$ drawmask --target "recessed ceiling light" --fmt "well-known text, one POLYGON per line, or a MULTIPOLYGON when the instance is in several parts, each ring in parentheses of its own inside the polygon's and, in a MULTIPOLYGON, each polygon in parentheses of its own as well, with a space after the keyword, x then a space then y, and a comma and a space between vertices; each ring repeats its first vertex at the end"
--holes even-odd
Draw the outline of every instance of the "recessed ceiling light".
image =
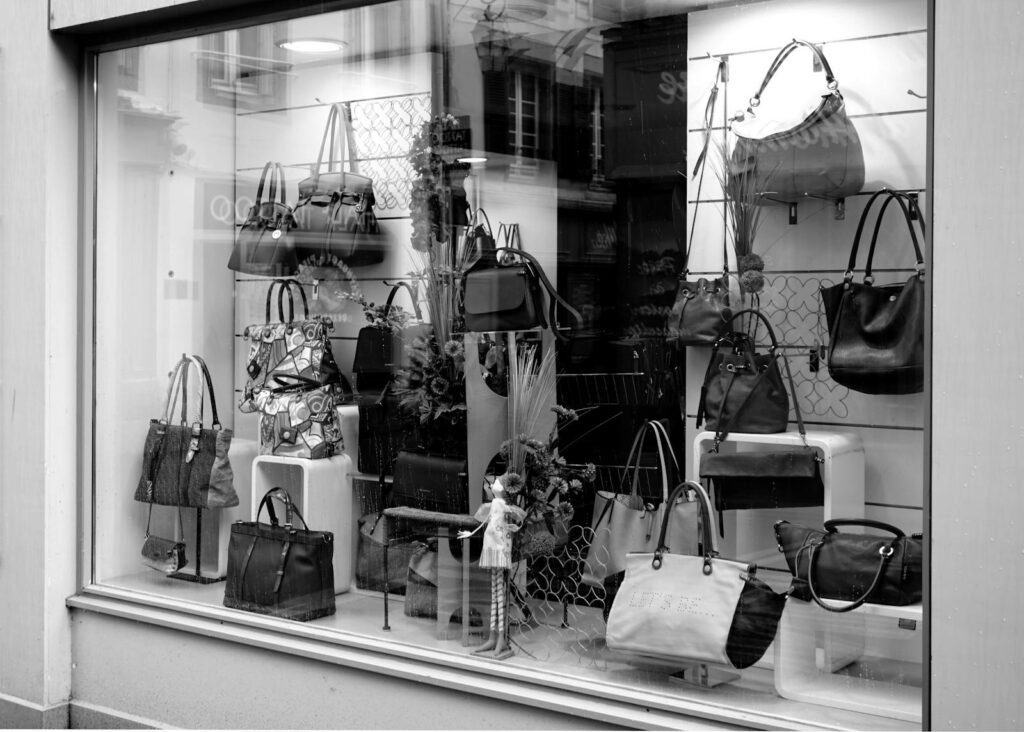
POLYGON ((487 157, 460 157, 456 159, 456 162, 467 164, 483 163, 487 161, 487 157))
POLYGON ((341 50, 345 47, 345 43, 338 40, 322 38, 310 38, 308 39, 299 39, 283 41, 278 44, 280 47, 290 51, 319 54, 336 52, 341 50))

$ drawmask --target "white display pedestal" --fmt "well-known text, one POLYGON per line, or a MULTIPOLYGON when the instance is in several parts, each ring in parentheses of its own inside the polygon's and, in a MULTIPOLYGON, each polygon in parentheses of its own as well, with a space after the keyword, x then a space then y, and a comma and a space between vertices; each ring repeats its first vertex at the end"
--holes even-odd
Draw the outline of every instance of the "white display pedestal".
MULTIPOLYGON (((333 557, 335 594, 349 591, 353 579, 358 536, 355 529, 358 511, 348 475, 353 469, 353 462, 346 453, 329 458, 313 460, 260 454, 252 463, 252 476, 251 512, 254 520, 260 503, 265 493, 273 487, 282 487, 287 491, 312 530, 333 531, 335 552, 333 557)), ((274 507, 280 517, 279 505, 274 507)))
MULTIPOLYGON (((776 520, 785 519, 795 523, 819 526, 825 520, 836 518, 864 518, 865 454, 859 436, 847 433, 807 431, 806 442, 823 460, 821 470, 824 487, 824 505, 820 507, 798 508, 735 510, 724 512, 724 538, 718 539, 721 556, 782 568, 785 566, 777 547, 772 526, 776 520)), ((720 446, 722 452, 764 449, 768 446, 790 447, 804 445, 803 439, 797 431, 771 434, 730 433, 720 446)), ((700 458, 713 447, 715 432, 702 431, 694 438, 692 458, 689 469, 691 479, 699 481, 700 458)))
POLYGON ((774 682, 777 694, 788 699, 920 723, 922 719, 922 672, 921 667, 923 616, 921 605, 893 606, 867 604, 847 613, 829 613, 813 603, 789 598, 775 640, 774 682), (834 672, 860 660, 865 667, 838 673, 834 672))

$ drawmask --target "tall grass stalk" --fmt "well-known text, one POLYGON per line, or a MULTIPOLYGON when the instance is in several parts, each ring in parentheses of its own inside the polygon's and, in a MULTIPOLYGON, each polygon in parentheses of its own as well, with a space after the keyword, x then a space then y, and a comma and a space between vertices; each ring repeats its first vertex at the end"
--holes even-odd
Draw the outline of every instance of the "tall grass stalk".
POLYGON ((520 473, 525 469, 526 450, 519 436, 533 437, 541 420, 554 403, 555 395, 555 356, 552 348, 545 349, 543 356, 538 358, 538 346, 526 346, 521 353, 514 347, 509 349, 509 394, 508 398, 509 470, 520 473))

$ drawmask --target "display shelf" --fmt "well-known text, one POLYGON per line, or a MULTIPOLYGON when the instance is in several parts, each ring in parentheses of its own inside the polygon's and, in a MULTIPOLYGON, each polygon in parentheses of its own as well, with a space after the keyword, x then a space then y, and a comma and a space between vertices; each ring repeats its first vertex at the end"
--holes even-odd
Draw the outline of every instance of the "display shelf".
POLYGON ((353 463, 347 454, 341 454, 328 458, 315 460, 261 454, 252 463, 252 476, 251 512, 254 521, 262 497, 270 488, 279 487, 286 489, 311 530, 333 531, 335 552, 333 557, 335 594, 348 592, 353 581, 358 535, 355 529, 359 509, 348 477, 353 463))
MULTIPOLYGON (((794 522, 819 523, 832 518, 864 518, 865 464, 863 446, 857 434, 817 431, 806 431, 806 444, 815 450, 822 459, 821 471, 824 488, 823 507, 772 509, 757 509, 723 512, 724 537, 719 540, 721 555, 764 564, 778 564, 780 559, 772 528, 774 521, 783 518, 794 522)), ((790 447, 804 445, 804 440, 797 431, 770 434, 731 433, 719 448, 724 451, 760 449, 766 446, 790 447)), ((699 480, 700 457, 714 445, 715 432, 703 430, 694 437, 692 459, 689 469, 691 479, 699 480)))
POLYGON ((812 603, 789 599, 775 641, 774 684, 779 695, 788 699, 919 723, 922 718, 921 636, 924 621, 922 605, 894 606, 866 604, 848 613, 830 613, 812 603))

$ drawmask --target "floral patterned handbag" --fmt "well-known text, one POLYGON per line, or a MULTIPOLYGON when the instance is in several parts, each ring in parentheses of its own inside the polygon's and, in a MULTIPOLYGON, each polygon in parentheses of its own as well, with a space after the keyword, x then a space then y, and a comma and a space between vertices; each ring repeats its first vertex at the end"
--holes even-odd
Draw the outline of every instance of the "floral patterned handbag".
POLYGON ((320 386, 301 377, 280 375, 274 377, 275 386, 260 390, 255 397, 255 404, 260 414, 260 454, 311 459, 329 458, 344 451, 344 444, 341 431, 341 419, 337 412, 338 405, 351 400, 352 388, 342 374, 337 382, 320 386))

